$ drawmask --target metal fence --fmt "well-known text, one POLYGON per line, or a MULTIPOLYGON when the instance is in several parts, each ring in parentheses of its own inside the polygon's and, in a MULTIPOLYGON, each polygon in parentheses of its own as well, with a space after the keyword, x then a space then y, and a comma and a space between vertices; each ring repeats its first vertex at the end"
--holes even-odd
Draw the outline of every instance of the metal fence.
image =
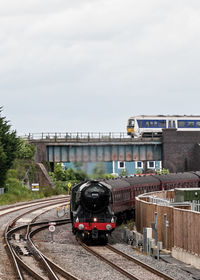
POLYGON ((107 132, 103 133, 99 132, 67 132, 63 133, 63 132, 49 132, 45 133, 30 133, 26 135, 23 135, 22 138, 29 140, 38 140, 42 139, 43 140, 48 139, 46 140, 55 139, 89 139, 109 139, 118 138, 116 139, 123 138, 128 138, 127 133, 125 132, 107 132))
POLYGON ((32 141, 43 141, 58 142, 62 141, 69 142, 111 142, 115 141, 118 142, 137 142, 141 144, 143 141, 144 143, 151 142, 149 143, 155 142, 160 144, 162 143, 161 138, 156 137, 152 137, 144 138, 143 137, 137 138, 132 138, 128 136, 126 132, 104 132, 106 133, 98 132, 64 132, 66 133, 60 132, 49 132, 45 133, 31 133, 19 136, 25 140, 32 141))
POLYGON ((171 201, 166 199, 163 199, 158 197, 152 196, 148 196, 150 204, 151 203, 152 203, 164 206, 170 206, 171 201))
POLYGON ((199 200, 197 201, 192 201, 191 206, 191 210, 193 211, 200 212, 200 201, 199 200))
POLYGON ((3 194, 4 194, 4 188, 0 188, 0 195, 3 194))

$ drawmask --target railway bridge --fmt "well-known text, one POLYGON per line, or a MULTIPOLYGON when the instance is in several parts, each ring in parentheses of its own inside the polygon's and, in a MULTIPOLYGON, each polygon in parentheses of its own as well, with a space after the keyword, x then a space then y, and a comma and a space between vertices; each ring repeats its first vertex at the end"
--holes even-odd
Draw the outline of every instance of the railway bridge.
POLYGON ((30 134, 25 137, 28 141, 36 146, 36 162, 49 162, 53 165, 54 162, 64 162, 68 167, 74 162, 82 162, 85 166, 85 170, 94 165, 95 163, 102 162, 106 165, 109 173, 118 173, 119 170, 125 168, 128 170, 128 175, 136 173, 137 168, 145 170, 149 169, 158 169, 163 167, 169 169, 170 172, 180 172, 196 170, 200 170, 200 132, 182 132, 175 129, 163 129, 162 138, 152 138, 154 137, 134 139, 127 137, 126 133, 50 133, 30 134))
POLYGON ((25 137, 29 142, 34 144, 36 147, 36 162, 48 162, 52 163, 59 162, 66 163, 81 162, 88 166, 89 163, 99 163, 97 162, 111 163, 112 167, 112 172, 115 172, 118 166, 123 162, 127 163, 126 169, 130 169, 127 167, 134 162, 140 162, 139 166, 135 166, 135 170, 137 167, 146 168, 149 166, 145 166, 147 162, 161 162, 162 158, 162 142, 160 138, 136 139, 130 138, 124 133, 42 133, 40 134, 30 134, 25 137), (114 161, 116 164, 116 169, 113 165, 114 161))

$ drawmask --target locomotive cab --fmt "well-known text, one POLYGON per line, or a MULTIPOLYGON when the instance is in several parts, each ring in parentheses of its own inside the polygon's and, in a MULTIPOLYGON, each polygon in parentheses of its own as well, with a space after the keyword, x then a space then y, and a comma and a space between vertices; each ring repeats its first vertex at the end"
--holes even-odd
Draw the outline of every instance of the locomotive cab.
POLYGON ((131 136, 132 138, 134 135, 135 120, 134 119, 130 119, 128 120, 127 129, 127 135, 131 136))

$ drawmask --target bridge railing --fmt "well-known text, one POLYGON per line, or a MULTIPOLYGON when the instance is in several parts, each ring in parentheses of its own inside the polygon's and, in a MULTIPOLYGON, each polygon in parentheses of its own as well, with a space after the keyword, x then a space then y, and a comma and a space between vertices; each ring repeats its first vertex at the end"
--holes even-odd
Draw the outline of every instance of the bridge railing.
POLYGON ((99 141, 105 141, 111 139, 130 139, 130 137, 128 137, 126 132, 110 132, 106 133, 96 132, 68 132, 64 133, 60 132, 54 133, 49 132, 47 133, 30 133, 21 137, 24 139, 29 140, 63 140, 67 141, 76 140, 85 140, 89 141, 90 140, 95 139, 99 141))

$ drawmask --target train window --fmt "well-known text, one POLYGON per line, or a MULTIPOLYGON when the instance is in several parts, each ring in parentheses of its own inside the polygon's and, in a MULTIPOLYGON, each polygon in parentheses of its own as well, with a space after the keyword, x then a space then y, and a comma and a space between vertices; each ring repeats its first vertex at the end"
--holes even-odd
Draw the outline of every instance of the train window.
POLYGON ((142 122, 144 121, 141 120, 136 121, 138 122, 139 129, 140 128, 142 128, 142 122))
POLYGON ((130 193, 131 192, 127 191, 125 193, 124 191, 123 198, 125 200, 130 200, 130 193))
POLYGON ((196 121, 196 127, 200 127, 200 121, 196 121))
POLYGON ((153 121, 149 121, 149 126, 152 127, 154 126, 154 122, 153 121))
POLYGON ((154 127, 157 127, 158 125, 158 121, 154 121, 154 127))
POLYGON ((146 128, 150 127, 154 127, 154 121, 144 121, 144 127, 148 127, 146 128))
POLYGON ((128 126, 133 126, 134 128, 134 120, 130 119, 128 122, 128 126))
POLYGON ((118 169, 125 169, 125 162, 123 161, 118 161, 118 169))
POLYGON ((159 128, 166 128, 166 121, 164 120, 159 120, 158 125, 159 128))
POLYGON ((194 127, 194 121, 187 121, 186 125, 188 126, 186 127, 194 127))
POLYGON ((178 127, 180 128, 184 128, 185 126, 185 121, 178 121, 178 127))

